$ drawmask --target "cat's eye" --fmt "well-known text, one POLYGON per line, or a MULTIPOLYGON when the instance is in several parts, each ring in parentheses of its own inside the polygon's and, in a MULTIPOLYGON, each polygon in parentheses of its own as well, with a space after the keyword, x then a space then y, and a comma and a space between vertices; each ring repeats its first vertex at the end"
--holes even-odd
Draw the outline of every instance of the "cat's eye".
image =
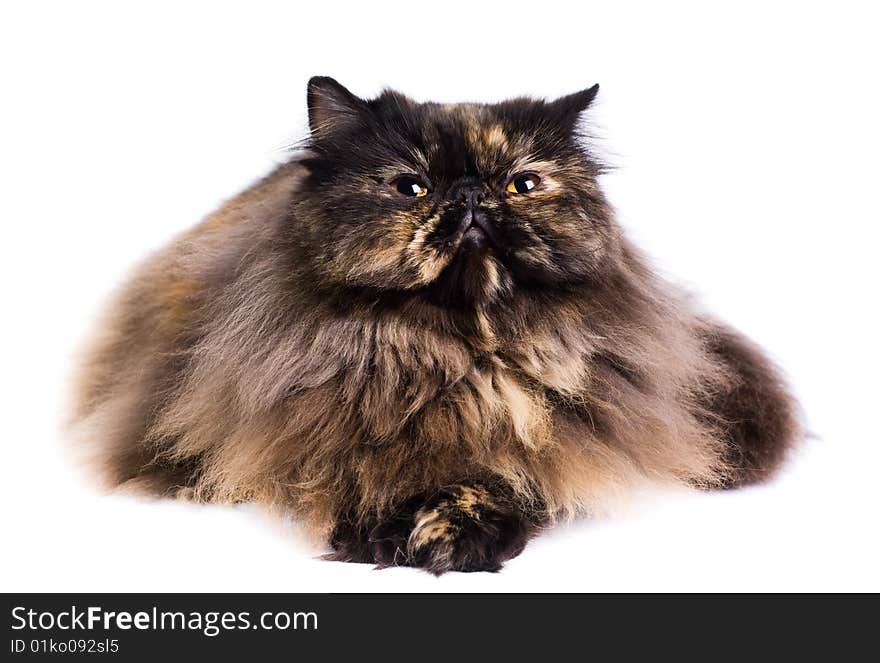
POLYGON ((416 177, 405 175, 396 178, 390 182, 391 187, 395 189, 400 194, 411 197, 422 197, 427 195, 429 190, 427 185, 416 177))
POLYGON ((539 176, 533 173, 524 173, 516 176, 509 181, 506 188, 507 192, 515 194, 527 194, 537 187, 541 180, 539 176))

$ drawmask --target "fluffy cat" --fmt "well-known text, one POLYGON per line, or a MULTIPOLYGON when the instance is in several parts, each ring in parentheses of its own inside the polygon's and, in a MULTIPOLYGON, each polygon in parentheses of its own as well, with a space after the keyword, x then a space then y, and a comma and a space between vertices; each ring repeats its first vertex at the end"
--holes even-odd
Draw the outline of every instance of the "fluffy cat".
POLYGON ((392 90, 364 101, 330 78, 316 76, 308 84, 310 135, 304 150, 145 262, 116 297, 82 366, 74 421, 93 447, 103 476, 110 485, 211 502, 257 501, 293 513, 329 542, 336 560, 422 567, 432 572, 497 570, 541 528, 576 513, 596 511, 612 495, 647 482, 727 489, 767 479, 800 434, 794 405, 776 369, 761 351, 740 334, 696 310, 686 295, 654 275, 644 259, 622 234, 597 182, 602 169, 579 135, 578 126, 598 86, 550 102, 521 98, 491 105, 418 103, 392 90))

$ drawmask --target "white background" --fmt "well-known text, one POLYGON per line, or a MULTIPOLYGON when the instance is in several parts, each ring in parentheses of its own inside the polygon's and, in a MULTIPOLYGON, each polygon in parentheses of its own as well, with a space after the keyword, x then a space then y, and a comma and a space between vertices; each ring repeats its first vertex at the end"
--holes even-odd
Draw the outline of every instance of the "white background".
POLYGON ((653 590, 880 590, 878 567, 878 268, 878 17, 869 15, 871 3, 692 3, 465 2, 400 0, 394 3, 204 3, 4 3, 0 16, 0 210, 2 257, 2 420, 0 590, 118 591, 653 590), (450 574, 439 579, 407 568, 376 572, 365 566, 320 562, 296 530, 251 508, 203 507, 98 495, 66 459, 59 425, 72 351, 87 331, 102 300, 136 260, 194 222, 284 158, 283 147, 305 133, 305 83, 311 74, 330 74, 363 96, 392 85, 419 99, 490 101, 521 94, 552 97, 600 82, 602 89, 591 120, 605 154, 619 168, 604 181, 622 221, 664 270, 700 292, 709 307, 764 344, 788 371, 815 435, 781 478, 767 487, 730 494, 658 495, 637 503, 616 521, 574 523, 537 539, 499 574, 450 574))

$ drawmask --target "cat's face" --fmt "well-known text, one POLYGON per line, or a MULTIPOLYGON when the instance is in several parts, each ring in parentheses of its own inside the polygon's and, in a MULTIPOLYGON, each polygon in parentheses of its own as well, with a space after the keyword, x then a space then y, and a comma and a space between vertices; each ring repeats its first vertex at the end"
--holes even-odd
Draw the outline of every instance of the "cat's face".
POLYGON ((304 162, 310 173, 306 180, 307 228, 302 228, 321 274, 337 283, 380 290, 422 291, 449 303, 475 301, 502 296, 520 288, 553 286, 582 281, 596 275, 613 233, 607 206, 595 180, 600 170, 576 138, 577 119, 594 98, 597 87, 552 102, 518 99, 494 105, 417 103, 395 92, 386 92, 374 100, 360 100, 330 78, 314 78, 309 84, 310 156, 304 162))

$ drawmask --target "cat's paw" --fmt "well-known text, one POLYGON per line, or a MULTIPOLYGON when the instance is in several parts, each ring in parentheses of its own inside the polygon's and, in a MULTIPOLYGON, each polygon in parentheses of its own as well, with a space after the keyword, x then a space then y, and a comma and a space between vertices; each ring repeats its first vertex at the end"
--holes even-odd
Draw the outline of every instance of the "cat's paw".
POLYGON ((457 484, 445 487, 429 496, 417 496, 400 505, 392 516, 379 519, 340 518, 329 539, 333 552, 323 558, 336 561, 374 563, 380 568, 399 566, 419 567, 438 575, 450 571, 498 571, 505 561, 520 553, 536 526, 513 506, 510 500, 492 492, 482 485, 457 484))
POLYGON ((394 566, 408 565, 407 544, 407 538, 413 527, 413 518, 411 510, 404 510, 403 512, 392 518, 383 521, 371 529, 367 542, 374 562, 380 569, 394 566))
POLYGON ((415 512, 413 528, 406 543, 406 564, 422 568, 437 575, 450 571, 474 572, 479 571, 498 571, 504 562, 520 553, 528 540, 532 527, 523 516, 505 504, 496 501, 486 489, 479 486, 456 485, 442 489, 415 512))
POLYGON ((342 519, 338 521, 330 537, 330 542, 333 552, 322 557, 326 560, 376 564, 380 568, 407 565, 407 538, 413 528, 413 515, 417 507, 416 503, 403 506, 398 513, 384 520, 371 519, 361 522, 354 518, 342 519))

